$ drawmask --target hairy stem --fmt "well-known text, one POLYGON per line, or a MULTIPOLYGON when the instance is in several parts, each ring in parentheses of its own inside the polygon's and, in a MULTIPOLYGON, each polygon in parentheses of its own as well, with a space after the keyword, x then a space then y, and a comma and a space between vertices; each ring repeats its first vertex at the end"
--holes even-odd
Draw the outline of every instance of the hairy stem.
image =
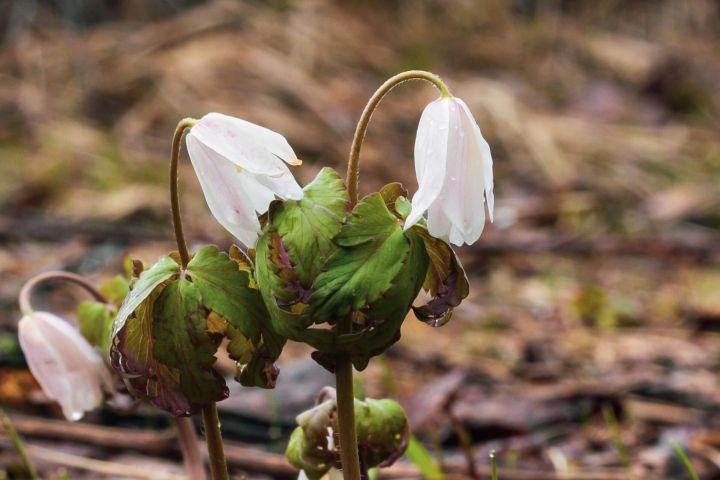
MULTIPOLYGON (((336 362, 336 379, 339 437, 344 480, 360 480, 361 477, 354 412, 353 376, 353 369, 350 357, 346 355, 338 355, 336 362)), ((443 98, 451 96, 448 88, 437 75, 422 70, 414 70, 401 73, 390 78, 374 93, 363 111, 355 131, 349 155, 346 181, 351 208, 358 202, 359 157, 362 144, 372 115, 383 97, 397 85, 410 80, 425 80, 436 86, 440 91, 443 98)), ((338 322, 338 333, 352 333, 352 321, 349 317, 338 322)))
POLYGON ((80 286, 88 292, 98 301, 104 303, 109 303, 108 299, 88 280, 84 277, 73 273, 62 271, 51 271, 37 275, 26 282, 22 288, 19 295, 19 303, 21 311, 25 315, 30 314, 33 310, 31 302, 32 291, 38 284, 53 280, 66 281, 80 286))
POLYGON ((173 224, 182 267, 185 268, 189 261, 189 254, 184 235, 180 213, 178 183, 178 167, 180 146, 183 135, 186 129, 195 125, 196 119, 187 118, 180 121, 177 126, 172 141, 170 172, 170 186, 171 204, 173 224))
POLYGON ((344 480, 361 480, 354 410, 353 377, 353 369, 350 357, 346 355, 342 355, 337 358, 336 367, 337 410, 338 416, 339 441, 342 469, 344 480))
POLYGON ((183 459, 186 472, 189 478, 193 479, 202 480, 206 480, 206 473, 198 445, 197 435, 193 424, 191 418, 187 417, 177 417, 174 421, 178 434, 178 440, 183 459))
POLYGON ((211 475, 213 480, 228 480, 228 473, 221 434, 220 425, 216 404, 214 402, 203 407, 202 412, 209 458, 211 475))
POLYGON ((384 96, 397 85, 410 80, 424 80, 430 82, 439 89, 443 97, 450 97, 451 95, 448 88, 437 75, 426 71, 418 70, 411 70, 399 74, 392 77, 382 84, 373 95, 367 104, 358 122, 351 146, 348 162, 346 181, 350 202, 351 208, 358 202, 358 195, 359 157, 361 148, 371 117, 373 113, 384 96))
MULTIPOLYGON (((354 410, 354 397, 353 368, 350 356, 345 354, 339 354, 336 359, 336 397, 338 420, 338 434, 343 476, 344 480, 361 480, 360 466, 354 410)), ((337 325, 338 333, 345 334, 352 332, 352 318, 348 317, 339 320, 337 325)))
MULTIPOLYGON (((191 118, 187 118, 180 121, 177 126, 172 141, 170 172, 170 187, 172 215, 175 235, 182 267, 185 268, 190 260, 188 248, 185 240, 180 212, 178 185, 178 169, 180 145, 185 130, 195 125, 197 121, 191 118)), ((228 474, 216 405, 213 401, 201 409, 206 435, 206 440, 212 480, 228 480, 228 474)))

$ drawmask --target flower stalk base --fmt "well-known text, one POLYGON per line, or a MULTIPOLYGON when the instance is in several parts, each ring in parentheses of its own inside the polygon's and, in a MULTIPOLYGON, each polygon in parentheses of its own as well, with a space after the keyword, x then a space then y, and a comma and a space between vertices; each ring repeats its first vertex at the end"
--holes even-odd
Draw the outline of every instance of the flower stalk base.
POLYGON ((343 476, 345 480, 361 480, 354 410, 353 377, 353 368, 349 356, 341 356, 337 358, 336 371, 337 407, 338 418, 339 442, 343 476))
POLYGON ((229 480, 225 456, 216 404, 212 403, 202 408, 202 413, 208 450, 208 454, 211 473, 212 480, 229 480))

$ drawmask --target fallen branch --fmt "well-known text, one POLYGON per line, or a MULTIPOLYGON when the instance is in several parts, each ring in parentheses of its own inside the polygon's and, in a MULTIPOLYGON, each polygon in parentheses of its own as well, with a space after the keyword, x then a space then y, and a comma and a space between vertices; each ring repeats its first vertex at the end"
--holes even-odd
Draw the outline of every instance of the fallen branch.
POLYGON ((140 450, 148 454, 163 454, 174 451, 177 447, 176 434, 173 430, 157 431, 101 426, 83 423, 71 423, 66 421, 20 416, 13 416, 12 421, 17 431, 24 436, 31 437, 49 438, 90 444, 105 447, 134 450, 140 450))
MULTIPOLYGON (((185 476, 167 472, 148 471, 144 468, 131 466, 126 464, 101 460, 92 459, 81 456, 58 451, 25 442, 27 453, 32 459, 47 462, 69 468, 78 469, 114 477, 133 478, 145 480, 187 480, 185 476)), ((0 440, 0 445, 7 446, 13 445, 7 437, 2 437, 0 440)))

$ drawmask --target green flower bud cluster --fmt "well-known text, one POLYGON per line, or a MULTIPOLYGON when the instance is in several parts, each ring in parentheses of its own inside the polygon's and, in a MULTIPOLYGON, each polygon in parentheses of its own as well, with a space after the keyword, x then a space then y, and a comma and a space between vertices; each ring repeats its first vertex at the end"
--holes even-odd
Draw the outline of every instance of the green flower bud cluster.
MULTIPOLYGON (((305 472, 310 480, 319 479, 332 468, 341 468, 339 451, 336 438, 338 427, 337 408, 334 389, 328 387, 323 390, 318 398, 316 406, 297 417, 298 426, 292 434, 286 453, 287 457, 292 464, 305 472)), ((391 465, 405 452, 409 439, 409 425, 404 411, 397 402, 387 399, 377 400, 371 399, 361 400, 355 399, 354 406, 358 440, 358 448, 362 464, 366 469, 391 465)))

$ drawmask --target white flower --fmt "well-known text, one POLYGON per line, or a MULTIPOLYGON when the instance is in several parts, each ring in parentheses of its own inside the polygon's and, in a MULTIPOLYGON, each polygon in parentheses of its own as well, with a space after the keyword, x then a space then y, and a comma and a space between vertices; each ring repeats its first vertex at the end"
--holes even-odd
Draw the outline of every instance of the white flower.
POLYGON ((258 215, 266 212, 271 202, 277 197, 284 199, 300 199, 304 194, 285 164, 297 165, 301 163, 286 140, 282 135, 260 126, 237 118, 217 113, 209 113, 199 120, 191 129, 186 138, 188 152, 210 210, 219 223, 248 247, 253 247, 261 230, 258 215))
POLYGON ((464 102, 456 97, 443 97, 430 103, 425 109, 420 120, 415 145, 415 165, 419 188, 412 200, 412 210, 405 223, 405 230, 415 225, 427 211, 427 225, 431 235, 449 240, 454 245, 472 244, 481 236, 485 222, 485 200, 491 222, 493 217, 493 186, 492 159, 489 146, 483 137, 475 120, 464 102))
POLYGON ((30 370, 47 396, 59 403, 66 418, 71 421, 76 421, 83 417, 84 412, 92 410, 102 403, 105 391, 112 392, 112 377, 101 356, 77 330, 63 319, 47 312, 34 312, 23 317, 18 324, 19 343, 23 351, 30 370))

